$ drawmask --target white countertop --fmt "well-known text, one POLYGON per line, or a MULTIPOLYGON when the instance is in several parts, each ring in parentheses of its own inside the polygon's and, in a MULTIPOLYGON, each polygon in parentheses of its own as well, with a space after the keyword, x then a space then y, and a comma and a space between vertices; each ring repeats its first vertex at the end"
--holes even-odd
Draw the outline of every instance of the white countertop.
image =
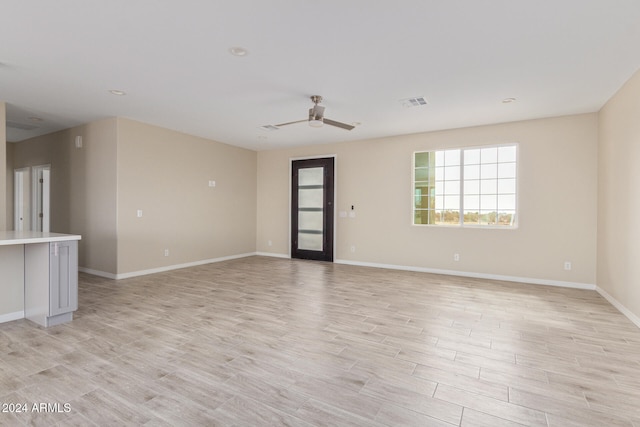
POLYGON ((14 231, 0 231, 0 246, 17 245, 23 244, 42 243, 76 240, 81 240, 81 235, 73 235, 47 232, 23 231, 18 232, 14 231))

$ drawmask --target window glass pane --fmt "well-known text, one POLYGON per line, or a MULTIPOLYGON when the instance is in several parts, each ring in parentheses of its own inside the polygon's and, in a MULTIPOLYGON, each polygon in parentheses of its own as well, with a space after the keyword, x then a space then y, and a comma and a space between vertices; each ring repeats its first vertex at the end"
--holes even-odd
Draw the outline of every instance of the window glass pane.
POLYGON ((446 150, 445 153, 444 162, 445 166, 451 166, 460 165, 460 150, 446 150))
POLYGON ((449 195, 459 195, 460 193, 460 181, 445 181, 444 184, 444 194, 449 195))
POLYGON ((442 195, 444 192, 444 181, 436 181, 435 186, 435 194, 440 195, 442 195))
POLYGON ((464 161, 465 165, 479 164, 480 162, 480 149, 472 149, 468 150, 464 150, 464 161))
POLYGON ((500 212, 498 216, 498 225, 511 226, 515 225, 515 211, 507 211, 505 212, 500 212))
POLYGON ((415 170, 415 181, 428 181, 429 175, 429 170, 426 168, 418 168, 416 169, 415 170))
POLYGON ((496 178, 497 176, 497 164, 482 164, 480 173, 482 179, 489 179, 496 178))
POLYGON ((516 176, 516 164, 514 163, 502 163, 498 164, 498 176, 502 178, 515 178, 516 176))
POLYGON ((415 220, 417 225, 418 224, 435 224, 436 222, 436 215, 434 210, 418 210, 420 211, 416 211, 415 220))
POLYGON ((435 165, 436 167, 440 166, 444 166, 444 151, 436 151, 435 154, 435 165))
POLYGON ((415 166, 418 167, 428 167, 429 165, 429 152, 422 152, 420 153, 415 153, 415 166))
POLYGON ((460 206, 460 197, 458 196, 444 196, 444 210, 459 210, 460 206))
POLYGON ((498 180, 498 193, 501 194, 515 194, 516 192, 516 180, 514 179, 502 179, 498 180))
POLYGON ((497 206, 497 196, 495 195, 481 195, 480 198, 480 206, 481 210, 496 210, 497 206))
POLYGON ((498 195, 498 208, 501 212, 505 210, 507 210, 511 211, 516 209, 516 199, 515 195, 498 195))
POLYGON ((515 162, 516 160, 516 146, 506 146, 504 147, 498 147, 498 161, 503 162, 515 162))
POLYGON ((473 225, 474 224, 478 224, 479 222, 479 213, 476 211, 467 211, 465 208, 464 219, 464 223, 473 225))
POLYGON ((323 207, 323 199, 324 191, 322 188, 318 189, 311 189, 299 188, 298 193, 299 198, 298 201, 298 206, 301 208, 310 208, 314 207, 319 208, 323 207))
POLYGON ((444 180, 444 167, 436 167, 435 170, 435 180, 438 181, 444 180))
POLYGON ((481 180, 480 189, 481 194, 496 194, 497 192, 497 180, 493 179, 491 180, 481 180))
POLYGON ((438 210, 439 210, 443 209, 444 205, 444 196, 436 196, 435 199, 435 209, 438 210))
POLYGON ((481 149, 481 163, 496 163, 497 161, 497 155, 498 151, 496 146, 491 148, 485 148, 481 149))
POLYGON ((479 194, 480 192, 480 181, 478 180, 465 180, 464 185, 464 193, 467 194, 479 194))
POLYGON ((303 168, 299 169, 298 174, 298 182, 299 186, 312 185, 323 185, 324 177, 324 167, 317 167, 315 168, 303 168))
POLYGON ((430 202, 432 198, 428 196, 416 196, 415 199, 415 207, 417 208, 421 208, 426 209, 430 207, 430 202))
POLYGON ((437 213, 436 219, 436 223, 444 224, 449 225, 459 225, 460 220, 460 216, 459 211, 455 210, 445 210, 437 213))
POLYGON ((487 210, 482 210, 479 214, 479 222, 480 224, 489 225, 494 225, 496 221, 497 215, 495 211, 487 210))
POLYGON ((444 179, 447 180, 459 180, 460 178, 460 166, 449 166, 444 168, 444 179))
POLYGON ((464 198, 464 204, 465 212, 469 212, 472 211, 476 212, 479 210, 480 206, 480 197, 476 195, 465 195, 464 198))
POLYGON ((469 166, 465 165, 464 170, 464 176, 465 180, 470 179, 479 179, 480 177, 480 166, 478 165, 473 165, 469 166))

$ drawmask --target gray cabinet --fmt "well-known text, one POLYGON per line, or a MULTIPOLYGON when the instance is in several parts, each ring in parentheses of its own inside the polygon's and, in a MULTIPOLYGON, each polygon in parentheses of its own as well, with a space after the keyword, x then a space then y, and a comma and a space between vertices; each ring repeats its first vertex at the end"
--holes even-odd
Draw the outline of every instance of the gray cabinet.
POLYGON ((78 307, 78 266, 77 241, 65 241, 67 242, 50 243, 50 285, 49 315, 54 316, 75 311, 78 307))
POLYGON ((78 257, 77 240, 25 245, 25 317, 44 327, 53 326, 73 320, 73 313, 78 307, 78 257))

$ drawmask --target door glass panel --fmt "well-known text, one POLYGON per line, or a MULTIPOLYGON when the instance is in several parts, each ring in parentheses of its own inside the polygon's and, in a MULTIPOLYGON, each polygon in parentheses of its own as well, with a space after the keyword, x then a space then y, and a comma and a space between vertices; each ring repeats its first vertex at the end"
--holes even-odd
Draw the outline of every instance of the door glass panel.
POLYGON ((323 210, 324 202, 324 167, 314 167, 312 168, 301 168, 298 172, 298 249, 304 250, 323 251, 323 233, 324 227, 323 222, 324 214, 323 210))
POLYGON ((307 233, 300 231, 298 234, 298 249, 304 250, 323 251, 323 237, 322 233, 316 234, 307 233))
POLYGON ((322 231, 323 227, 323 223, 324 213, 322 210, 316 211, 304 211, 300 210, 298 217, 298 226, 300 230, 307 230, 322 231))
POLYGON ((323 167, 316 167, 314 168, 307 168, 299 169, 298 176, 299 176, 298 183, 299 186, 318 185, 322 186, 324 179, 323 167))
POLYGON ((324 192, 322 188, 316 189, 303 188, 299 188, 298 195, 299 196, 298 203, 299 208, 322 208, 323 204, 323 198, 324 192))

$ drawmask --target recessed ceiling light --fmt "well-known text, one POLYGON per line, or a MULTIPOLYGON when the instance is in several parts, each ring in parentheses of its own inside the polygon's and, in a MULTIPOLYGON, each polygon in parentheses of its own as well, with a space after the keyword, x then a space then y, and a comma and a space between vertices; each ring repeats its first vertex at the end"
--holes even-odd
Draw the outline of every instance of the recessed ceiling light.
POLYGON ((117 96, 123 96, 127 93, 121 90, 117 90, 113 89, 114 90, 109 90, 109 94, 110 93, 117 96))
POLYGON ((510 98, 506 98, 502 100, 502 103, 506 103, 504 104, 515 102, 516 100, 516 98, 512 97, 508 97, 510 98))
POLYGON ((248 53, 248 52, 245 48, 237 46, 235 47, 233 47, 229 48, 229 52, 233 55, 235 56, 242 57, 246 56, 248 53))

